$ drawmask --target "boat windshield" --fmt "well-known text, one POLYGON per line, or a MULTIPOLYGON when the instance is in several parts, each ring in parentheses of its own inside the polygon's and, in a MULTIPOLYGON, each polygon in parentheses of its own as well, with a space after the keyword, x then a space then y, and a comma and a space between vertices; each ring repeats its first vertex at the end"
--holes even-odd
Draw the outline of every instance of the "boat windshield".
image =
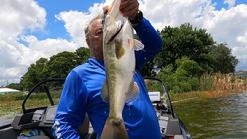
POLYGON ((161 81, 154 78, 147 78, 144 80, 148 91, 148 95, 149 95, 151 101, 154 103, 162 102, 163 105, 168 106, 169 106, 169 97, 166 91, 165 87, 161 81))

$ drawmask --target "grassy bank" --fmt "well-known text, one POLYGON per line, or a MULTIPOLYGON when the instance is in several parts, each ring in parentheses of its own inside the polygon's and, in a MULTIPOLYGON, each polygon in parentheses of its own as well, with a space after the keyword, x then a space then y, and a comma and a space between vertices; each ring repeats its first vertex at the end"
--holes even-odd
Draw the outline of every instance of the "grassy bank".
POLYGON ((198 98, 204 98, 208 99, 213 98, 225 97, 239 94, 244 93, 246 93, 247 91, 236 92, 234 91, 225 91, 221 90, 217 91, 216 90, 213 90, 209 91, 196 91, 183 93, 175 94, 171 94, 172 101, 176 103, 177 102, 183 101, 187 101, 192 100, 198 98))
MULTIPOLYGON (((20 92, 22 93, 16 93, 0 95, 0 117, 3 116, 9 115, 9 116, 13 115, 22 111, 22 103, 27 94, 20 92)), ((37 107, 48 106, 50 103, 45 93, 38 93, 36 94, 32 94, 26 103, 26 108, 33 108, 37 107)), ((60 96, 60 93, 56 92, 52 92, 51 94, 54 99, 55 105, 58 101, 60 96)))

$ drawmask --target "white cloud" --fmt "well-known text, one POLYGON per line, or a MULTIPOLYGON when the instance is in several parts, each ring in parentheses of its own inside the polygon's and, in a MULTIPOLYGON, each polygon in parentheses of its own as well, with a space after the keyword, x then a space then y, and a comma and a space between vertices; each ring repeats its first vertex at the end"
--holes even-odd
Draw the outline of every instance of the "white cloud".
POLYGON ((214 16, 211 17, 210 20, 204 21, 204 27, 206 27, 212 34, 217 41, 223 42, 227 42, 231 47, 235 47, 239 45, 240 45, 237 40, 238 37, 244 35, 247 30, 247 24, 245 23, 247 20, 247 5, 238 5, 235 7, 230 8, 232 9, 226 10, 216 11, 214 12, 214 16))
POLYGON ((247 61, 247 45, 244 47, 234 47, 232 50, 234 55, 239 55, 237 56, 239 60, 240 61, 241 61, 238 65, 238 67, 237 68, 241 70, 246 70, 247 68, 247 63, 246 65, 247 61))
POLYGON ((65 23, 65 27, 67 31, 76 43, 79 44, 80 47, 85 47, 87 46, 86 42, 84 38, 85 38, 84 29, 87 22, 89 21, 90 17, 88 14, 85 14, 81 12, 77 11, 69 11, 67 12, 62 12, 57 15, 56 16, 57 19, 64 22, 65 23))
POLYGON ((3 0, 1 1, 0 12, 0 38, 1 40, 10 41, 14 41, 17 36, 24 30, 28 28, 32 30, 33 30, 44 27, 46 20, 45 18, 46 14, 45 10, 37 5, 33 0, 10 0, 12 1, 7 0, 3 0))
POLYGON ((181 24, 189 22, 195 27, 206 28, 210 34, 211 33, 214 39, 219 43, 227 43, 229 47, 233 50, 233 54, 240 60, 239 66, 238 64, 237 69, 247 69, 247 23, 247 4, 236 5, 236 0, 225 0, 224 2, 229 5, 227 9, 216 10, 215 7, 216 4, 209 0, 189 0, 185 1, 179 0, 156 0, 155 2, 151 0, 142 0, 140 3, 140 7, 144 14, 151 22, 156 28, 161 29, 168 25, 173 26, 178 26, 181 24))
MULTIPOLYGON (((66 31, 68 32, 72 39, 71 40, 59 39, 51 39, 39 40, 34 36, 26 36, 25 34, 26 30, 42 30, 46 24, 46 11, 33 0, 2 0, 0 7, 0 73, 0 85, 8 79, 10 81, 17 81, 27 71, 27 67, 41 57, 48 57, 62 51, 73 51, 79 47, 86 47, 84 29, 87 25, 89 20, 97 14, 102 13, 102 6, 111 4, 111 0, 107 0, 104 4, 95 3, 87 12, 73 11, 63 11, 54 16, 61 22, 64 22, 66 31)), ((192 23, 195 27, 206 28, 213 36, 218 43, 226 42, 233 51, 233 54, 241 61, 237 69, 247 69, 247 40, 247 11, 247 5, 236 5, 236 0, 226 0, 223 2, 229 5, 227 9, 216 10, 215 7, 216 3, 214 3, 210 0, 189 0, 185 1, 181 0, 154 0, 139 0, 140 4, 140 8, 145 15, 157 29, 161 29, 168 25, 175 26, 188 22, 192 23)))
POLYGON ((39 40, 34 36, 27 36, 22 40, 25 40, 28 44, 29 47, 28 47, 24 49, 23 57, 24 57, 21 64, 26 65, 28 66, 29 64, 33 63, 38 59, 41 57, 48 58, 51 56, 63 51, 74 51, 79 47, 74 42, 70 42, 66 40, 62 39, 53 39, 39 40))
MULTIPOLYGON (((20 36, 27 30, 42 30, 46 23, 46 13, 44 9, 38 6, 36 2, 32 0, 10 0, 12 1, 6 0, 2 0, 0 7, 0 58, 1 56, 0 65, 0 86, 1 82, 8 79, 10 82, 18 80, 27 68, 25 64, 23 64, 24 54, 27 48, 21 44, 17 42, 19 36, 20 36)), ((24 59, 30 59, 28 57, 24 59)))
POLYGON ((80 47, 87 47, 87 45, 85 39, 85 35, 84 30, 87 26, 90 20, 94 17, 98 15, 103 13, 103 8, 106 3, 110 3, 110 0, 103 4, 96 3, 91 7, 89 8, 89 12, 85 13, 77 11, 65 11, 61 12, 57 15, 54 16, 59 20, 64 22, 65 23, 65 27, 67 31, 76 43, 79 44, 80 47))
POLYGON ((205 0, 189 0, 185 1, 179 0, 157 0, 154 2, 151 0, 142 0, 140 4, 140 7, 146 17, 152 22, 155 27, 161 29, 168 25, 173 26, 178 26, 186 22, 189 22, 197 26, 201 25, 203 20, 208 17, 210 13, 211 15, 211 11, 215 10, 215 9, 212 4, 211 1, 205 0))
POLYGON ((247 44, 247 30, 244 35, 241 35, 237 37, 237 42, 238 42, 242 44, 247 44))
POLYGON ((214 14, 208 20, 204 21, 204 23, 203 27, 208 29, 208 30, 213 36, 216 41, 220 43, 224 42, 228 44, 228 47, 232 49, 233 55, 234 55, 238 58, 240 62, 238 66, 237 65, 237 70, 245 69, 246 71, 247 67, 247 57, 246 59, 247 53, 247 40, 246 42, 247 36, 247 23, 246 25, 247 19, 247 5, 238 5, 228 9, 228 10, 223 9, 220 11, 213 11, 214 14))
POLYGON ((236 0, 224 0, 224 3, 228 4, 228 6, 229 8, 235 6, 236 2, 236 0))
POLYGON ((7 83, 5 81, 14 82, 19 81, 20 77, 26 72, 29 65, 34 62, 41 57, 47 58, 59 52, 66 51, 74 51, 79 46, 75 42, 62 39, 51 39, 39 40, 34 36, 28 36, 24 34, 28 30, 30 31, 41 30, 45 27, 46 23, 46 11, 42 7, 38 6, 34 0, 12 0, 10 1, 6 0, 2 0, 0 7, 0 58, 0 86, 7 83), (24 44, 19 42, 25 42, 24 44))
POLYGON ((89 8, 89 12, 84 13, 77 11, 64 11, 54 16, 60 21, 65 22, 65 28, 72 38, 72 40, 58 39, 52 39, 38 40, 35 36, 29 35, 25 35, 27 30, 32 31, 38 30, 42 31, 46 24, 46 11, 41 7, 33 0, 13 0, 11 1, 5 0, 1 1, 0 10, 0 58, 1 56, 0 65, 0 86, 6 83, 7 79, 9 82, 18 82, 21 76, 23 76, 29 66, 41 57, 48 58, 51 56, 63 51, 74 51, 80 47, 87 47, 85 40, 84 29, 91 18, 97 14, 102 13, 103 4, 95 4, 89 8))

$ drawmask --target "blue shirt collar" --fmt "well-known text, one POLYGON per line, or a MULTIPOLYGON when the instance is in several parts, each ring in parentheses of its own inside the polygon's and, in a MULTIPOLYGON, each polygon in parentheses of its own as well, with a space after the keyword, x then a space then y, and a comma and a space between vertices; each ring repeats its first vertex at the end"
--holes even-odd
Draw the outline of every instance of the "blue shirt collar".
POLYGON ((91 62, 96 65, 102 68, 103 69, 105 69, 104 62, 103 60, 99 60, 94 57, 90 57, 88 60, 89 63, 91 63, 91 62))

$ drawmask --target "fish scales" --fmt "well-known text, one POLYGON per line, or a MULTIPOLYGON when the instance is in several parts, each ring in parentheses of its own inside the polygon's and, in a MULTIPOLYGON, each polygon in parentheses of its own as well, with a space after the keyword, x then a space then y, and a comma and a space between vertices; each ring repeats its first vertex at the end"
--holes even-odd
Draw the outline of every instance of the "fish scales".
POLYGON ((120 12, 119 9, 120 4, 120 0, 115 0, 112 5, 104 19, 103 42, 103 49, 104 61, 106 69, 106 81, 104 85, 103 90, 102 95, 103 100, 107 99, 109 103, 109 115, 104 127, 101 135, 101 139, 127 139, 128 135, 122 117, 122 113, 123 109, 128 93, 130 93, 130 89, 133 84, 133 78, 135 67, 134 43, 133 36, 133 31, 132 27, 127 18, 123 17, 120 12))

